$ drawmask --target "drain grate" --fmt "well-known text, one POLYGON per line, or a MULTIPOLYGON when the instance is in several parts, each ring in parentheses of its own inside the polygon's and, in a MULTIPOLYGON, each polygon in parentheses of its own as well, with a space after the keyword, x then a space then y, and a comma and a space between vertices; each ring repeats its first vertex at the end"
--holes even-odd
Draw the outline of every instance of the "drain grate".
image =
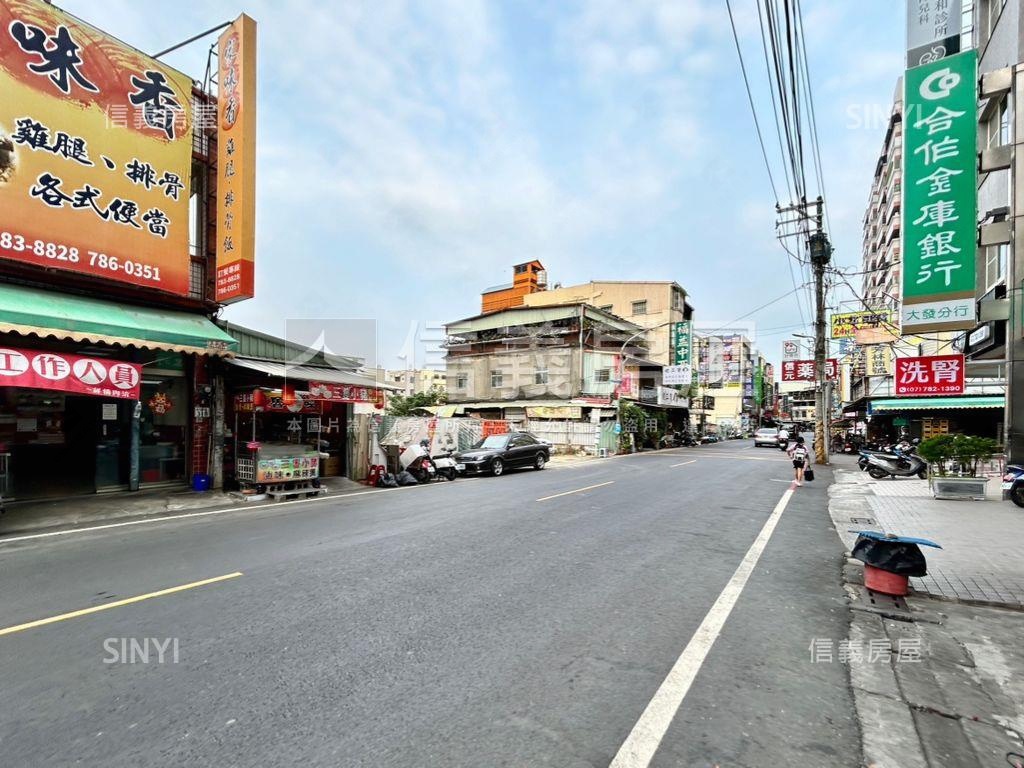
POLYGON ((868 517, 851 517, 850 522, 854 524, 874 525, 876 521, 872 518, 868 517))
POLYGON ((873 607, 881 610, 888 611, 895 610, 903 612, 909 612, 909 607, 903 597, 884 594, 865 588, 864 593, 864 600, 873 607))

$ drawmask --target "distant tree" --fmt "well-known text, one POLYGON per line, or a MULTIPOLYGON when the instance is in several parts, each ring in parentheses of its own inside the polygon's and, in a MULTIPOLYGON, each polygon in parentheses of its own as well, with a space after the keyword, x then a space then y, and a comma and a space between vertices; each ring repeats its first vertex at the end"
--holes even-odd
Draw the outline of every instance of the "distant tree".
POLYGON ((435 384, 425 392, 413 394, 408 396, 397 394, 391 396, 387 410, 390 415, 399 416, 410 416, 415 409, 445 404, 447 400, 447 393, 443 388, 435 384))

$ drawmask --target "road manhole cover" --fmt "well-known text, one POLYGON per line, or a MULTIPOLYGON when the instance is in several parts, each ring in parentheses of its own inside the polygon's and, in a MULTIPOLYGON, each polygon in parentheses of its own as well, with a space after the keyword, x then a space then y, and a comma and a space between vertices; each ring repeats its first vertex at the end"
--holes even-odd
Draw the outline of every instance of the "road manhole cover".
POLYGON ((876 524, 875 523, 874 519, 869 517, 851 517, 850 522, 854 524, 872 525, 876 524))

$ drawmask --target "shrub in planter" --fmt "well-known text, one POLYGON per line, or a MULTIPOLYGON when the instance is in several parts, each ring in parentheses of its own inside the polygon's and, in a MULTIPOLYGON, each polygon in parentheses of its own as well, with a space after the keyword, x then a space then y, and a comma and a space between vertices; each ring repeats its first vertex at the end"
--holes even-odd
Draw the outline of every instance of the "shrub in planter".
POLYGON ((982 461, 988 460, 997 449, 997 443, 992 439, 958 434, 937 436, 921 443, 918 449, 919 455, 928 462, 933 469, 930 473, 930 486, 935 497, 949 499, 984 499, 987 478, 977 478, 978 466, 982 461))
POLYGON ((937 476, 946 477, 952 469, 954 474, 958 476, 976 477, 979 463, 989 460, 999 447, 994 439, 958 434, 945 434, 923 441, 918 448, 918 454, 933 467, 937 476))

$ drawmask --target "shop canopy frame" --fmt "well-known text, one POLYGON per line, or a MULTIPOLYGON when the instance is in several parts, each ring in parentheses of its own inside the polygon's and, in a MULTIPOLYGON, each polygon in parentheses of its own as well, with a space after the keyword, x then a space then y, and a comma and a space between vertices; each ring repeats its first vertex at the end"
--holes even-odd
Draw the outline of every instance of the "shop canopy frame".
POLYGON ((1005 397, 999 396, 980 396, 978 397, 941 397, 899 398, 875 400, 870 403, 870 413, 898 413, 904 411, 929 410, 984 409, 1005 409, 1005 397))
POLYGON ((156 350, 229 357, 237 347, 237 341, 202 314, 117 303, 106 300, 10 284, 0 284, 0 332, 15 333, 26 336, 156 350))

